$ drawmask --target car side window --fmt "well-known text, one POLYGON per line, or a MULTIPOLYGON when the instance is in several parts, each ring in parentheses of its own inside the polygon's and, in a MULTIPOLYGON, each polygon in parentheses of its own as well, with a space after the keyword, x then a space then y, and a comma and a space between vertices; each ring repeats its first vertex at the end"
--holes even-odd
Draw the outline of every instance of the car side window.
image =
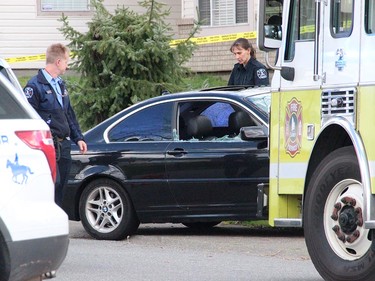
POLYGON ((213 104, 203 111, 201 114, 207 116, 211 121, 213 127, 228 127, 228 122, 229 116, 234 110, 232 106, 230 104, 222 102, 218 102, 213 104))
POLYGON ((255 124, 252 120, 249 114, 242 109, 228 102, 216 101, 197 101, 195 102, 181 103, 179 108, 179 119, 178 134, 180 140, 195 141, 203 140, 206 141, 241 141, 239 134, 241 127, 250 126, 255 124))
POLYGON ((172 140, 172 135, 171 122, 173 103, 169 102, 151 106, 143 109, 127 117, 109 131, 108 135, 109 141, 113 142, 134 141, 165 141, 172 140))

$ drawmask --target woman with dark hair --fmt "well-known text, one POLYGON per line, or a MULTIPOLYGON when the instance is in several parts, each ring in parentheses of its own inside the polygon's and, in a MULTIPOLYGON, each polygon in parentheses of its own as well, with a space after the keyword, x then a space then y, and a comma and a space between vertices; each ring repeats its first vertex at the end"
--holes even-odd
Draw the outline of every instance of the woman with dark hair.
POLYGON ((238 62, 234 66, 229 79, 228 85, 237 85, 254 86, 269 85, 269 77, 268 72, 264 65, 257 60, 256 59, 255 50, 251 44, 247 39, 243 38, 238 38, 231 46, 230 50, 235 56, 238 62))

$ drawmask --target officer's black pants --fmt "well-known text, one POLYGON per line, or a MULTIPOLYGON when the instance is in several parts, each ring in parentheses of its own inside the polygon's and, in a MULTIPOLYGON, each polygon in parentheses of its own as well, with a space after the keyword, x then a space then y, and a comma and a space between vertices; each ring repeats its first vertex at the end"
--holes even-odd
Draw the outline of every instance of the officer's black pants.
POLYGON ((63 191, 64 187, 67 182, 67 181, 71 166, 71 141, 66 139, 64 140, 59 142, 60 148, 60 156, 58 160, 57 161, 57 173, 55 187, 55 202, 60 206, 62 206, 63 195, 63 191))

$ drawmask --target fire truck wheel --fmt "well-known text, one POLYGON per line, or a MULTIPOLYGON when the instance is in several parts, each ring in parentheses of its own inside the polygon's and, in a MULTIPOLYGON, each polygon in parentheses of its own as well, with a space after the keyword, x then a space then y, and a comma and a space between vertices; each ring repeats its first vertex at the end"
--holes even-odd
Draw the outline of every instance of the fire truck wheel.
POLYGON ((311 258, 317 270, 325 280, 350 280, 354 281, 363 280, 375 280, 375 253, 371 248, 369 230, 364 228, 363 213, 363 191, 358 163, 353 147, 343 147, 329 154, 319 165, 312 177, 306 193, 304 205, 304 227, 306 244, 311 258))

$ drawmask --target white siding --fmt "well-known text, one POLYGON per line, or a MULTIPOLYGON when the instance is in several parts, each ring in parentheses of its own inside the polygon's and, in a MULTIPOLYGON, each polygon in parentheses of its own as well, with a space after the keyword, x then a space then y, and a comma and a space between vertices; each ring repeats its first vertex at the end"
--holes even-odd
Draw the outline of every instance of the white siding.
MULTIPOLYGON (((61 16, 39 16, 37 12, 37 0, 1 0, 0 9, 0 56, 6 58, 44 54, 47 46, 55 42, 67 43, 62 35, 58 30, 63 24, 57 20, 61 16)), ((86 23, 90 17, 71 17, 70 22, 77 30, 82 31, 86 30, 86 23)), ((10 64, 14 68, 38 68, 44 66, 44 61, 38 62, 21 62, 10 64)))
MULTIPOLYGON (((57 20, 61 18, 61 14, 57 14, 49 16, 39 14, 37 10, 37 0, 1 0, 0 5, 0 56, 4 58, 10 58, 35 55, 44 54, 48 45, 57 42, 68 44, 64 37, 58 29, 63 25, 57 20)), ((144 11, 138 4, 138 0, 105 0, 104 3, 109 11, 112 12, 119 6, 127 7, 135 12, 140 13, 144 11)), ((70 25, 80 32, 84 32, 88 29, 86 23, 90 20, 90 14, 86 14, 77 15, 68 15, 70 25)), ((171 13, 168 22, 176 29, 176 21, 181 18, 181 5, 180 1, 168 0, 164 1, 171 9, 171 13)), ((40 68, 44 66, 44 61, 36 62, 23 62, 11 63, 11 67, 15 69, 21 69, 40 68)))
POLYGON ((105 0, 104 3, 107 9, 111 12, 113 12, 118 6, 121 7, 127 7, 132 10, 138 13, 142 13, 144 11, 142 7, 138 5, 139 0, 105 0))
MULTIPOLYGON (((62 14, 47 15, 38 12, 38 0, 0 0, 0 57, 9 58, 44 54, 48 45, 58 42, 68 43, 58 29, 63 25, 59 20, 62 14)), ((223 42, 221 43, 200 45, 188 66, 194 71, 202 71, 206 72, 213 71, 230 71, 235 61, 229 50, 230 42, 223 42)), ((174 38, 185 38, 189 32, 192 25, 192 19, 196 17, 196 10, 197 0, 160 0, 170 8, 170 15, 166 20, 173 29, 174 38)), ((220 27, 203 27, 197 36, 205 36, 227 34, 238 32, 243 32, 254 31, 256 28, 256 17, 255 13, 258 1, 254 1, 248 0, 249 4, 249 23, 241 25, 220 27)), ((138 5, 138 0, 105 0, 104 4, 111 13, 119 6, 124 6, 138 13, 144 12, 144 9, 138 5)), ((90 21, 91 16, 90 13, 80 13, 82 14, 68 15, 70 24, 72 26, 80 32, 84 32, 88 29, 86 23, 90 21)), ((14 69, 32 69, 44 67, 45 61, 38 61, 36 62, 24 62, 10 63, 14 69)), ((257 57, 262 57, 259 53, 257 57)))

